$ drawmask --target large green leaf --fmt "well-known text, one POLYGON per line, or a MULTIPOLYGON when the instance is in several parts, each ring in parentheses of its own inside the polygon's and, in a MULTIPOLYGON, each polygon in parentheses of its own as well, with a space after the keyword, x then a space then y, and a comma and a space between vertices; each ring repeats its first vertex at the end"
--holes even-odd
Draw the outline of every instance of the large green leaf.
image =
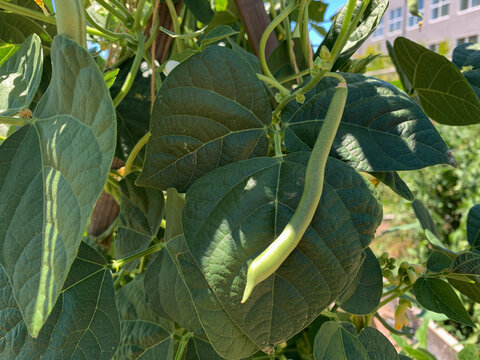
POLYGON ((133 280, 120 289, 116 294, 116 298, 121 319, 122 336, 119 348, 115 355, 115 359, 135 359, 139 358, 143 359, 151 357, 154 359, 173 359, 173 333, 175 328, 173 322, 163 319, 150 310, 149 310, 144 298, 143 276, 138 276, 133 280))
POLYGON ((472 87, 479 98, 480 98, 480 43, 466 43, 458 46, 454 49, 452 57, 452 62, 460 69, 467 80, 472 87))
MULTIPOLYGON (((382 17, 388 6, 388 0, 371 0, 360 19, 355 29, 349 37, 345 45, 342 50, 341 54, 335 63, 332 70, 339 69, 360 47, 374 31, 380 22, 382 17)), ((326 46, 331 51, 340 33, 345 18, 347 7, 347 3, 335 17, 332 24, 319 49, 316 55, 318 55, 322 46, 326 46)), ((354 18, 356 16, 363 2, 362 0, 357 0, 353 16, 354 18)))
POLYGON ((83 242, 59 298, 45 325, 39 333, 37 338, 30 337, 14 296, 14 292, 4 271, 0 268, 0 357, 5 360, 70 359, 111 359, 117 348, 120 338, 120 323, 114 296, 113 281, 110 271, 104 267, 106 263, 102 256, 83 242))
POLYGON ((423 229, 431 232, 437 239, 441 238, 441 233, 431 216, 429 211, 421 201, 416 198, 411 204, 415 214, 423 229))
POLYGON ((397 37, 394 43, 394 51, 399 66, 418 95, 423 109, 428 116, 439 123, 450 125, 466 125, 480 123, 480 100, 468 82, 456 66, 444 57, 412 41, 402 37, 397 37))
MULTIPOLYGON (((347 162, 359 171, 382 172, 419 169, 428 166, 442 163, 449 164, 448 149, 439 134, 417 104, 397 88, 383 81, 359 74, 343 73, 348 85, 348 97, 344 112, 330 155, 347 162)), ((282 120, 285 126, 285 144, 289 151, 309 150, 313 147, 322 124, 338 80, 328 77, 323 79, 307 94, 305 103, 301 105, 291 101, 282 114, 282 120)))
POLYGON ((428 258, 426 265, 426 266, 429 271, 436 272, 441 272, 445 270, 449 270, 451 268, 453 260, 451 257, 440 251, 433 251, 428 258))
MULTIPOLYGON (((115 254, 116 258, 125 258, 146 249, 159 230, 161 222, 163 218, 165 207, 164 195, 162 191, 150 188, 136 186, 135 183, 138 173, 129 173, 120 183, 120 206, 119 223, 115 240, 115 254)), ((126 265, 126 269, 132 269, 138 264, 138 260, 126 265)))
POLYGON ((480 253, 472 252, 466 252, 458 255, 453 262, 452 269, 454 273, 472 275, 480 275, 480 253))
POLYGON ((51 84, 35 111, 31 122, 11 135, 0 147, 0 254, 0 261, 6 272, 13 287, 13 292, 30 334, 36 337, 55 304, 81 241, 84 229, 96 200, 101 192, 109 172, 115 146, 115 114, 113 105, 102 76, 90 55, 81 47, 65 37, 56 36, 52 48, 53 75, 51 84))
POLYGON ((0 43, 17 44, 21 44, 32 34, 38 34, 45 43, 52 43, 52 36, 42 27, 43 23, 38 23, 34 20, 24 16, 8 12, 4 12, 0 10, 0 43))
POLYGON ((315 338, 313 349, 313 356, 315 360, 398 360, 399 356, 394 347, 382 333, 371 327, 366 327, 357 335, 354 326, 350 323, 345 322, 329 321, 322 325, 315 338))
POLYGON ((420 277, 415 283, 413 287, 413 291, 419 303, 428 310, 446 315, 451 319, 466 325, 474 327, 475 326, 460 300, 450 285, 441 279, 420 277))
POLYGON ((475 302, 480 303, 480 276, 467 276, 468 279, 473 282, 468 282, 456 279, 449 278, 448 280, 450 284, 463 294, 475 302))
POLYGON ((257 156, 264 156, 269 148, 265 130, 271 119, 271 111, 263 85, 249 65, 245 63, 232 50, 222 47, 210 46, 200 53, 192 56, 174 69, 169 75, 163 84, 156 99, 151 122, 151 136, 148 142, 144 169, 137 182, 140 186, 148 186, 164 190, 172 186, 182 193, 199 177, 220 166, 257 156))
POLYGON ((42 50, 40 39, 36 34, 32 34, 24 42, 17 52, 5 62, 0 68, 0 116, 8 116, 13 115, 24 109, 28 108, 40 83, 42 75, 42 65, 43 63, 42 50))
POLYGON ((381 268, 377 259, 370 248, 366 248, 365 251, 366 257, 360 269, 352 282, 342 295, 338 299, 341 308, 352 314, 365 315, 373 311, 379 303, 382 295, 383 285, 383 280, 381 268))
POLYGON ((480 203, 470 208, 467 218, 467 239, 472 248, 480 250, 480 203))
POLYGON ((293 215, 303 190, 305 171, 309 156, 308 152, 291 153, 283 158, 256 158, 222 167, 204 176, 195 182, 186 194, 186 203, 183 213, 183 226, 188 251, 177 254, 185 281, 206 334, 218 353, 226 358, 245 357, 250 355, 258 348, 270 353, 274 346, 288 339, 315 319, 324 308, 339 296, 354 278, 364 258, 363 248, 368 246, 382 217, 382 209, 369 182, 347 165, 333 158, 328 160, 322 198, 312 222, 299 244, 275 274, 256 286, 249 300, 244 304, 240 303, 245 284, 247 267, 279 234, 293 215), (218 333, 219 326, 224 330, 218 333))
MULTIPOLYGON (((117 119, 117 147, 115 152, 115 156, 126 161, 134 146, 149 130, 151 99, 150 93, 151 75, 148 71, 141 68, 136 75, 132 87, 120 104, 116 107, 117 119)), ((133 59, 126 61, 120 66, 120 70, 110 90, 112 98, 117 95, 130 71, 133 59)), ((137 159, 141 158, 138 155, 137 159)))

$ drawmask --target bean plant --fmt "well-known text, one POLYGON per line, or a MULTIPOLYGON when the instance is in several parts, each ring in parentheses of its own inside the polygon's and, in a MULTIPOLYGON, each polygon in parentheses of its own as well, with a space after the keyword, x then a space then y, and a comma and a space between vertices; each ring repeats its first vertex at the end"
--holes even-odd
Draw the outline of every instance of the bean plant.
POLYGON ((418 201, 398 173, 435 165, 457 166, 454 157, 431 121, 458 127, 480 123, 479 44, 460 46, 451 61, 403 37, 388 46, 405 91, 363 73, 373 57, 355 58, 354 53, 374 31, 388 7, 388 0, 349 0, 335 16, 327 33, 321 28, 327 4, 314 0, 262 0, 254 15, 241 0, 187 0, 180 2, 153 0, 56 0, 0 0, 0 123, 8 127, 0 142, 0 358, 5 359, 361 359, 407 359, 430 353, 413 345, 406 309, 415 306, 448 316, 453 321, 475 327, 456 290, 480 303, 480 206, 473 206, 467 218, 468 249, 455 253, 442 245, 426 207, 418 201), (382 218, 382 205, 375 186, 385 186, 412 203, 430 242, 429 257, 418 264, 400 263, 388 254, 375 255, 370 247, 382 218), (119 214, 98 237, 88 231, 99 215, 91 213, 103 192, 119 203, 119 214), (404 351, 400 354, 375 325, 380 323, 398 337, 404 351), (395 300, 395 324, 383 318, 379 310, 395 300), (313 49, 310 38, 314 30, 324 37, 320 47, 313 49))

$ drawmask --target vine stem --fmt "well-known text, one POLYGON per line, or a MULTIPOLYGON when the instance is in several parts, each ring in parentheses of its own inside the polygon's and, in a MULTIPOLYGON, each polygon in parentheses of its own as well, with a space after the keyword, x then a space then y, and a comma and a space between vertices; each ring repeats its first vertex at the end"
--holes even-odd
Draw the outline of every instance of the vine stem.
POLYGON ((270 78, 262 74, 258 74, 257 72, 257 75, 258 79, 259 79, 276 88, 282 92, 289 93, 290 91, 280 83, 278 81, 274 81, 270 78))
POLYGON ((145 42, 144 37, 141 31, 137 32, 138 45, 133 63, 131 69, 127 75, 126 79, 117 95, 113 100, 114 107, 117 107, 120 103, 123 100, 130 90, 132 86, 143 58, 144 51, 145 47, 145 42))
POLYGON ((133 164, 134 161, 140 151, 147 142, 151 135, 151 133, 147 132, 137 143, 132 150, 127 159, 125 165, 125 176, 129 174, 131 171, 133 164))
POLYGON ((313 64, 310 57, 309 53, 309 49, 310 43, 308 29, 308 7, 310 0, 302 0, 300 7, 297 21, 299 25, 300 34, 301 34, 300 40, 303 54, 307 64, 309 64, 309 67, 312 67, 313 64))
POLYGON ((154 245, 144 250, 132 255, 122 259, 116 260, 115 260, 109 264, 105 265, 106 268, 113 269, 117 269, 129 263, 145 256, 147 256, 161 250, 165 244, 162 242, 159 243, 154 245))
POLYGON ((96 0, 97 2, 98 3, 110 13, 116 17, 124 24, 129 24, 131 21, 131 19, 103 0, 96 0))
POLYGON ((95 22, 95 21, 85 9, 85 15, 88 22, 96 29, 100 32, 102 37, 106 39, 113 40, 123 40, 127 38, 131 41, 133 41, 133 39, 130 35, 121 33, 116 33, 102 27, 95 22))
POLYGON ((296 1, 291 1, 287 7, 269 24, 262 35, 259 46, 259 58, 261 67, 265 75, 275 82, 278 82, 269 69, 266 60, 266 56, 265 52, 267 40, 274 29, 297 7, 296 1))
MULTIPOLYGON (((292 76, 296 76, 299 71, 296 61, 295 55, 293 47, 292 40, 289 15, 287 15, 284 20, 285 32, 287 44, 287 48, 289 59, 294 75, 292 76)), ((282 9, 286 8, 285 4, 285 0, 282 0, 282 9)), ((300 80, 297 76, 293 79, 297 79, 297 85, 300 85, 300 80)), ((282 81, 279 82, 282 83, 282 81)), ((307 72, 308 74, 308 69, 307 72)))
MULTIPOLYGON (((173 0, 166 0, 166 3, 169 10, 170 16, 171 16, 174 28, 174 32, 178 34, 181 34, 180 23, 179 25, 178 16, 174 5, 172 1, 173 0)), ((180 53, 183 51, 183 47, 182 40, 180 39, 175 39, 176 44, 178 52, 180 53)))
POLYGON ((17 118, 4 116, 0 116, 0 124, 8 125, 13 126, 22 126, 26 124, 28 122, 23 118, 17 118))
POLYGON ((138 5, 135 11, 135 15, 133 27, 134 30, 137 31, 141 28, 141 21, 143 13, 143 9, 145 4, 145 0, 140 0, 138 5))

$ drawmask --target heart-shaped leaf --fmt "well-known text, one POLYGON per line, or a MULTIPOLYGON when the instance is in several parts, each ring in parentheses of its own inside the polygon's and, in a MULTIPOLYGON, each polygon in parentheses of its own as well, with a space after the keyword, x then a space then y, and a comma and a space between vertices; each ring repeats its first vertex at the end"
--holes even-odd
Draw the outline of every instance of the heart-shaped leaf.
POLYGON ((163 190, 173 187, 183 193, 196 179, 220 166, 257 156, 265 156, 269 147, 265 131, 271 119, 271 111, 263 84, 256 76, 251 67, 230 49, 224 47, 210 46, 200 53, 192 56, 176 67, 169 75, 163 84, 156 99, 151 122, 151 136, 148 142, 144 169, 137 182, 140 186, 149 186, 163 190))
POLYGON ((449 125, 466 125, 480 123, 480 100, 468 82, 456 66, 443 56, 436 53, 414 42, 403 37, 396 37, 394 44, 394 50, 398 64, 418 95, 423 109, 428 116, 439 123, 449 125))
POLYGON ((143 286, 143 276, 138 276, 133 280, 120 289, 116 294, 116 298, 121 319, 122 338, 119 347, 114 359, 123 359, 144 358, 152 357, 155 359, 173 359, 173 333, 175 329, 173 322, 168 321, 159 317, 153 312, 149 310, 144 298, 145 292, 143 286))
POLYGON ((366 257, 360 269, 352 282, 338 300, 342 309, 352 314, 361 315, 366 315, 373 311, 379 303, 382 296, 383 282, 382 272, 378 261, 369 247, 365 251, 366 257))
POLYGON ((51 50, 53 71, 52 83, 35 110, 32 121, 7 138, 0 148, 0 246, 3 250, 0 254, 0 261, 12 284, 13 292, 30 334, 37 336, 56 302, 82 238, 83 232, 94 205, 103 188, 112 162, 115 145, 115 111, 102 75, 88 52, 72 41, 62 36, 56 36, 51 50))
MULTIPOLYGON (((348 85, 348 97, 343 115, 330 155, 345 161, 359 171, 380 172, 411 170, 442 163, 449 164, 448 148, 438 133, 418 105, 397 88, 383 81, 359 74, 343 73, 348 85)), ((323 79, 307 94, 305 103, 301 105, 291 101, 282 114, 282 121, 285 126, 285 145, 290 152, 312 149, 319 132, 338 81, 329 77, 323 79)))
POLYGON ((35 34, 31 34, 24 42, 14 55, 4 62, 0 69, 0 116, 8 116, 13 115, 24 109, 28 108, 41 81, 43 64, 42 48, 40 38, 35 34))
POLYGON ((275 274, 256 286, 249 300, 244 304, 240 303, 244 287, 248 264, 266 248, 282 230, 293 215, 303 190, 309 152, 291 153, 284 158, 256 158, 222 167, 204 176, 195 182, 186 194, 186 203, 183 213, 183 225, 188 251, 177 255, 185 281, 206 334, 218 353, 229 358, 250 356, 257 348, 270 353, 276 344, 283 342, 305 327, 329 304, 338 297, 354 278, 364 258, 363 248, 368 246, 382 217, 382 209, 369 182, 347 165, 333 158, 328 160, 322 198, 312 222, 299 244, 275 274), (218 333, 219 325, 223 330, 218 333))
POLYGON ((36 338, 30 337, 14 296, 14 292, 4 271, 0 268, 0 311, 2 315, 2 330, 0 338, 0 357, 5 360, 70 359, 82 358, 107 360, 112 358, 117 348, 120 338, 120 323, 114 296, 113 281, 110 271, 105 268, 105 259, 97 252, 82 242, 68 278, 55 306, 44 326, 36 338))

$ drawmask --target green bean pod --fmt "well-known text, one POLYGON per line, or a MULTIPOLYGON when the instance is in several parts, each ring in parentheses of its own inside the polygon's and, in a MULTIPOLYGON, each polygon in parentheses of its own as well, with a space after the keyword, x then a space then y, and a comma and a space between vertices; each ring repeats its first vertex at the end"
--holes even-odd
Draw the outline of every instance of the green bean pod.
POLYGON ((81 46, 86 49, 86 30, 85 11, 82 0, 56 0, 55 3, 56 16, 57 32, 59 35, 63 35, 73 40, 81 46))
POLYGON ((305 184, 301 198, 293 216, 282 232, 250 265, 247 272, 247 281, 241 303, 245 303, 256 285, 266 279, 276 271, 295 248, 298 244, 312 220, 319 203, 323 189, 325 167, 331 147, 343 114, 348 92, 346 81, 341 81, 337 86, 330 104, 320 132, 314 146, 306 169, 305 184))

